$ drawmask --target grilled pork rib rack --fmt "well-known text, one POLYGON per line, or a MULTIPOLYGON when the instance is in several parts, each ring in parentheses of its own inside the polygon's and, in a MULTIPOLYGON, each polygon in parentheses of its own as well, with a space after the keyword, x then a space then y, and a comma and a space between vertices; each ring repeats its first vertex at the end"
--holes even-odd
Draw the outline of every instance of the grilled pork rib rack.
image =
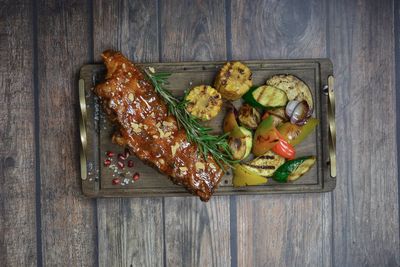
POLYGON ((94 88, 94 92, 98 95, 109 118, 118 127, 118 133, 113 137, 113 141, 121 146, 125 146, 140 159, 152 166, 162 173, 166 175, 176 184, 184 186, 189 192, 200 197, 201 201, 208 201, 220 182, 223 172, 210 154, 205 160, 197 151, 197 144, 189 142, 185 130, 179 128, 175 117, 170 115, 166 105, 141 70, 119 52, 111 51, 106 51, 101 55, 107 68, 107 73, 105 81, 94 88))

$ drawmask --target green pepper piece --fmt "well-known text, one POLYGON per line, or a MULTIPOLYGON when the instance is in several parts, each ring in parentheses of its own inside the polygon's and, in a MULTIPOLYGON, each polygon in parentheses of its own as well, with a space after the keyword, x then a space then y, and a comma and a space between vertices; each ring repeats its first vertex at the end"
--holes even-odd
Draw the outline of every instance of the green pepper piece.
POLYGON ((279 167, 274 173, 272 178, 276 181, 279 182, 284 183, 288 181, 288 179, 289 175, 293 172, 305 161, 313 157, 311 156, 305 156, 292 160, 288 161, 279 167))
POLYGON ((310 118, 305 125, 301 126, 301 131, 297 138, 296 138, 290 143, 294 146, 302 142, 315 128, 318 124, 319 122, 319 120, 314 118, 310 118))
POLYGON ((244 165, 240 164, 236 164, 234 167, 233 186, 236 187, 251 185, 258 185, 267 183, 268 179, 265 177, 261 176, 247 168, 244 165))

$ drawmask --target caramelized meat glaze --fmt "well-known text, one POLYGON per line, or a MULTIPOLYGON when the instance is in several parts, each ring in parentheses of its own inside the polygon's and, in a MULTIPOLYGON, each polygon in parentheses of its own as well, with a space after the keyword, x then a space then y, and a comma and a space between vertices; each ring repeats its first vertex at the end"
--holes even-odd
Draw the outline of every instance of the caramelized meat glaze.
POLYGON ((169 177, 175 184, 182 185, 191 193, 200 197, 201 201, 208 201, 220 182, 223 172, 210 154, 206 160, 198 153, 196 144, 188 141, 185 130, 179 128, 175 117, 170 115, 164 101, 156 92, 153 86, 141 70, 120 53, 112 51, 106 51, 101 55, 107 68, 107 73, 105 81, 94 88, 94 92, 99 96, 105 111, 111 120, 118 128, 118 133, 113 137, 113 141, 119 145, 126 146, 139 158, 169 177))

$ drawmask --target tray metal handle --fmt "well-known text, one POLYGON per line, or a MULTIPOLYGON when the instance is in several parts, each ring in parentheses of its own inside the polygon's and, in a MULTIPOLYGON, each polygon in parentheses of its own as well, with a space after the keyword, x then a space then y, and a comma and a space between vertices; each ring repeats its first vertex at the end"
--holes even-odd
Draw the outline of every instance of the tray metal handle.
POLYGON ((87 147, 87 134, 86 127, 87 113, 86 106, 85 91, 85 87, 84 80, 80 78, 79 83, 79 96, 80 108, 81 114, 79 122, 80 130, 80 137, 81 143, 80 154, 81 176, 82 181, 87 179, 87 159, 86 155, 87 147))
POLYGON ((330 168, 330 173, 331 177, 336 177, 336 134, 335 113, 335 106, 334 85, 334 78, 331 74, 328 78, 328 112, 329 134, 329 146, 330 168))

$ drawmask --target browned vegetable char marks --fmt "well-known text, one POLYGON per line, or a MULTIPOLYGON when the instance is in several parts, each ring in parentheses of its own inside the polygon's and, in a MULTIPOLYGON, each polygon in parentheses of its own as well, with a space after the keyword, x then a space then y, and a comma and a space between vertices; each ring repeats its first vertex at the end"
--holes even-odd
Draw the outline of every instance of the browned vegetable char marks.
POLYGON ((186 132, 178 127, 175 117, 168 114, 166 105, 156 92, 151 83, 147 81, 142 72, 119 52, 105 51, 102 56, 108 71, 104 82, 96 86, 94 91, 100 98, 104 108, 109 117, 119 127, 119 133, 114 136, 113 141, 121 145, 126 145, 138 157, 170 177, 173 182, 183 186, 191 193, 198 196, 204 201, 208 201, 220 182, 223 172, 210 154, 205 160, 197 151, 197 146, 187 140, 186 132))

